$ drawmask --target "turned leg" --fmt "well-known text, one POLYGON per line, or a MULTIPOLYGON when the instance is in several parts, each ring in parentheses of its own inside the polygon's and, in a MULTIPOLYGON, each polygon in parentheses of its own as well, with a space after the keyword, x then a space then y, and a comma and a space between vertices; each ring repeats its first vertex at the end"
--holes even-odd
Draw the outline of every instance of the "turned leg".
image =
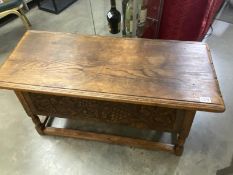
MULTIPOLYGON (((32 102, 31 104, 29 97, 28 99, 27 94, 19 91, 15 91, 15 93, 21 103, 27 114, 32 120, 35 125, 35 127, 37 131, 40 135, 41 135, 45 134, 43 133, 44 127, 44 123, 41 122, 39 117, 38 116, 34 114, 33 109, 32 102)), ((47 121, 47 118, 46 119, 47 121)))
POLYGON ((182 155, 184 147, 183 148, 186 139, 187 138, 180 135, 178 135, 177 144, 176 142, 175 149, 175 155, 180 156, 182 155))
POLYGON ((185 111, 185 115, 182 123, 180 132, 178 133, 178 137, 177 142, 175 146, 175 154, 178 156, 182 155, 184 147, 185 141, 189 134, 193 121, 193 120, 195 116, 196 111, 185 111))
POLYGON ((38 116, 37 115, 33 115, 31 116, 30 116, 32 120, 35 125, 35 127, 37 131, 40 135, 41 135, 45 134, 43 133, 44 127, 43 122, 42 124, 38 116))

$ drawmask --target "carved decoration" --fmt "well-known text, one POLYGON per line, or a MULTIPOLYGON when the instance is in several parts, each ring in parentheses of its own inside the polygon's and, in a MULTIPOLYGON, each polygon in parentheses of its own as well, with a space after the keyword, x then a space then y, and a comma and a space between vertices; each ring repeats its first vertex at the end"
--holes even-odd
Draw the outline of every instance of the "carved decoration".
POLYGON ((85 99, 69 97, 40 94, 32 93, 27 93, 32 102, 34 107, 35 113, 41 115, 48 115, 56 117, 75 119, 82 119, 98 121, 107 123, 125 125, 137 128, 144 129, 161 130, 173 131, 176 123, 177 117, 176 115, 177 111, 176 109, 172 109, 152 106, 140 105, 124 103, 112 102, 96 100, 85 99))

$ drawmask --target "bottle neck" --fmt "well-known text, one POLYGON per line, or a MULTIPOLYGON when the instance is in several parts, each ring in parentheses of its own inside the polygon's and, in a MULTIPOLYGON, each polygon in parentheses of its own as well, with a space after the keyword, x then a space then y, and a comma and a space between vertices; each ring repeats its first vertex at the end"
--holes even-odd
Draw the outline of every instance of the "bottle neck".
POLYGON ((111 9, 116 9, 116 1, 114 0, 110 0, 111 4, 111 9))

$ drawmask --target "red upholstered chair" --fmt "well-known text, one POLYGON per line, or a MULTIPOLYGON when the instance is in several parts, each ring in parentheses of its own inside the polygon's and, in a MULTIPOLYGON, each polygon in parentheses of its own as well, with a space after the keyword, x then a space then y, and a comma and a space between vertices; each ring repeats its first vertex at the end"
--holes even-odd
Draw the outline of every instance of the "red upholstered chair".
MULTIPOLYGON (((159 38, 161 39, 182 40, 199 41, 203 39, 209 28, 213 20, 216 13, 219 9, 224 0, 164 0, 164 4, 159 33, 159 38)), ((155 38, 155 36, 149 34, 150 31, 145 31, 148 32, 143 35, 149 38, 155 38)), ((158 0, 151 0, 154 1, 158 0)))

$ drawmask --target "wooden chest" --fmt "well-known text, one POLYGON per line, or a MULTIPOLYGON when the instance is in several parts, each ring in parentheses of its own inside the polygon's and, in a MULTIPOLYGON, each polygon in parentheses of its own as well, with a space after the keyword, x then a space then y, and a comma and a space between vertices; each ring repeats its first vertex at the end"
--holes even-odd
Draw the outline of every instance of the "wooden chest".
POLYGON ((130 145, 147 148, 159 148, 163 150, 173 152, 177 155, 181 155, 186 138, 189 133, 196 111, 223 112, 225 108, 221 94, 208 47, 203 43, 154 40, 117 38, 96 36, 85 36, 73 34, 32 31, 27 31, 13 52, 0 69, 0 88, 14 90, 29 116, 31 117, 36 126, 37 131, 41 134, 59 135, 130 145), (55 128, 46 125, 49 116, 79 120, 83 119, 93 121, 104 122, 110 125, 122 125, 142 129, 147 129, 166 132, 171 132, 177 134, 177 143, 173 145, 160 143, 134 138, 62 128, 55 128), (48 116, 43 123, 38 115, 48 116))

